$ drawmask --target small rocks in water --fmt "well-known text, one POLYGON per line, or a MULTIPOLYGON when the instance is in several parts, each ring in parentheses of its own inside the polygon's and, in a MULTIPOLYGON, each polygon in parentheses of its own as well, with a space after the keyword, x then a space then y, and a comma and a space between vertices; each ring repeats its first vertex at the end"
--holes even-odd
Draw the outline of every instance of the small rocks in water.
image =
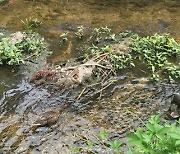
POLYGON ((41 114, 39 118, 34 122, 34 126, 46 126, 54 124, 58 119, 61 111, 62 111, 62 108, 59 108, 55 110, 50 110, 45 112, 41 114))
POLYGON ((26 34, 23 33, 19 31, 10 35, 10 40, 12 44, 18 43, 17 42, 27 36, 26 35, 26 34))

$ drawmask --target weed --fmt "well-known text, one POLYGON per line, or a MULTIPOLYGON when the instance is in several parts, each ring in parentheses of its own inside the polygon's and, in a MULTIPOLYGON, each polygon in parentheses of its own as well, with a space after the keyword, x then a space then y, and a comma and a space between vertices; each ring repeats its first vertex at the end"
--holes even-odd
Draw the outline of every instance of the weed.
POLYGON ((119 140, 115 140, 111 142, 110 143, 110 148, 114 150, 116 152, 118 152, 122 144, 119 140))
POLYGON ((36 18, 33 19, 31 18, 28 19, 23 20, 25 21, 21 20, 21 21, 24 25, 25 30, 32 30, 32 29, 40 27, 40 25, 43 23, 36 18))
POLYGON ((19 65, 19 64, 24 62, 22 56, 21 49, 18 48, 15 44, 11 43, 11 42, 10 38, 3 38, 0 42, 0 65, 4 64, 2 63, 7 63, 8 65, 12 65, 16 64, 19 65))
POLYGON ((21 39, 16 40, 16 42, 13 42, 11 37, 2 38, 2 39, 0 42, 0 64, 17 65, 18 65, 25 62, 23 61, 28 59, 26 57, 34 58, 33 57, 37 58, 43 50, 47 47, 43 39, 39 37, 36 33, 30 33, 26 34, 23 34, 26 36, 21 39), (29 56, 30 55, 32 56, 29 56))
POLYGON ((96 150, 93 148, 98 146, 104 149, 106 149, 106 151, 110 151, 115 153, 119 153, 120 152, 120 148, 122 144, 119 140, 109 141, 108 136, 108 132, 104 130, 103 130, 101 131, 100 132, 98 136, 97 136, 94 134, 91 135, 95 138, 91 140, 92 139, 85 139, 87 138, 80 136, 82 135, 77 135, 83 140, 85 144, 85 145, 80 147, 78 146, 74 146, 70 148, 72 150, 70 151, 76 152, 80 152, 81 149, 81 152, 85 152, 96 153, 96 150))
POLYGON ((179 76, 178 69, 175 65, 171 64, 170 59, 176 57, 180 52, 180 46, 174 39, 169 37, 170 36, 166 34, 164 35, 160 35, 156 34, 150 37, 141 37, 137 35, 132 35, 132 40, 131 47, 134 58, 137 59, 147 65, 152 74, 153 78, 158 78, 158 73, 163 70, 165 69, 169 71, 169 77, 174 78, 180 77, 179 76), (174 71, 170 71, 172 67, 174 68, 176 68, 172 70, 174 71), (171 66, 171 67, 168 66, 172 65, 171 66))
POLYGON ((78 37, 79 39, 83 39, 82 38, 84 34, 84 29, 85 29, 83 25, 80 26, 76 28, 78 29, 76 33, 75 32, 76 37, 78 37))
POLYGON ((68 41, 68 34, 70 33, 67 32, 65 32, 60 35, 60 39, 64 42, 68 41))

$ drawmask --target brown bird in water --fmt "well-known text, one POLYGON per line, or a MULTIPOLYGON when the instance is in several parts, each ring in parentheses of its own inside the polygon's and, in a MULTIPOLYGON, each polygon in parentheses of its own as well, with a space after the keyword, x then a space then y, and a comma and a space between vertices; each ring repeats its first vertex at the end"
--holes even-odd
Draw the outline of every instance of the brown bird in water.
POLYGON ((173 95, 173 98, 171 102, 171 111, 172 111, 170 115, 172 116, 170 117, 176 118, 180 117, 180 111, 179 113, 180 107, 180 94, 176 93, 173 95))
POLYGON ((59 116, 63 109, 62 108, 58 108, 54 110, 50 110, 42 113, 39 117, 40 118, 36 118, 38 119, 34 122, 34 126, 40 126, 38 127, 44 126, 48 126, 53 124, 58 120, 59 116))
POLYGON ((180 107, 180 94, 179 93, 175 93, 174 95, 171 103, 174 104, 176 104, 179 109, 180 107))

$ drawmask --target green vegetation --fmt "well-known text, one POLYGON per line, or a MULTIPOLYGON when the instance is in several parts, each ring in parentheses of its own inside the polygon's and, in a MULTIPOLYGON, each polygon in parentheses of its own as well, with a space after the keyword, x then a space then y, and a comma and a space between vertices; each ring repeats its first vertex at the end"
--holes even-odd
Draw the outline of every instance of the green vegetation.
POLYGON ((83 39, 82 38, 84 34, 84 29, 85 29, 83 25, 80 26, 76 28, 78 29, 76 33, 75 32, 76 37, 78 37, 79 39, 83 39))
MULTIPOLYGON (((179 154, 180 148, 180 120, 171 124, 165 123, 163 124, 160 120, 160 116, 158 115, 156 116, 151 116, 150 120, 145 124, 145 128, 139 128, 133 133, 127 134, 127 138, 129 142, 127 146, 131 149, 125 153, 132 154, 159 154, 163 153, 172 154, 179 154)), ((112 141, 108 139, 108 132, 104 131, 99 132, 99 136, 92 134, 93 137, 94 135, 94 139, 86 139, 86 138, 79 135, 78 136, 83 140, 86 145, 87 146, 78 147, 80 146, 76 146, 70 147, 71 151, 79 153, 80 152, 87 152, 96 153, 96 150, 92 147, 99 146, 99 148, 101 148, 105 149, 105 153, 106 152, 122 153, 121 150, 122 145, 125 145, 125 143, 121 143, 121 141, 117 139, 116 139, 112 141)))
POLYGON ((4 64, 2 63, 7 63, 8 65, 12 65, 14 64, 19 65, 19 64, 24 62, 22 57, 22 53, 20 48, 18 48, 15 44, 11 43, 10 38, 3 38, 0 42, 0 65, 4 64))
POLYGON ((24 26, 25 30, 30 30, 40 27, 40 25, 43 23, 36 18, 32 18, 34 19, 30 18, 28 19, 23 20, 25 21, 21 20, 24 26))
POLYGON ((141 63, 144 67, 144 71, 149 75, 151 79, 155 80, 159 80, 163 76, 167 77, 171 80, 175 80, 180 78, 180 63, 175 61, 180 54, 180 45, 172 38, 167 34, 162 35, 156 34, 152 35, 154 36, 142 37, 127 31, 119 34, 119 35, 112 33, 110 28, 106 27, 102 27, 98 28, 95 28, 92 32, 90 36, 87 41, 87 44, 93 44, 84 50, 86 51, 85 56, 84 54, 85 61, 92 59, 93 57, 97 57, 105 54, 109 55, 106 58, 107 65, 110 65, 114 67, 114 69, 118 70, 126 68, 138 67, 141 63))
POLYGON ((95 140, 87 139, 86 138, 81 136, 82 135, 78 135, 78 137, 79 137, 84 141, 85 145, 86 146, 81 147, 77 146, 70 147, 70 150, 73 152, 77 152, 77 153, 81 152, 85 152, 96 153, 96 149, 95 151, 94 147, 100 146, 107 150, 105 151, 110 151, 115 153, 119 153, 122 143, 118 140, 109 141, 108 136, 108 132, 107 132, 103 130, 101 131, 100 132, 98 136, 97 136, 94 134, 91 135, 93 136, 95 140))
POLYGON ((2 38, 0 41, 0 65, 4 64, 13 65, 18 65, 22 63, 24 63, 25 60, 28 60, 34 58, 34 57, 37 58, 42 51, 46 48, 46 45, 43 39, 39 37, 39 35, 35 33, 22 33, 22 36, 24 37, 18 38, 18 36, 8 37, 2 38), (14 38, 15 40, 15 41, 13 40, 14 38))
POLYGON ((178 79, 179 77, 180 79, 180 66, 176 66, 176 65, 170 62, 171 58, 176 58, 180 52, 180 46, 174 39, 169 37, 170 36, 166 34, 164 35, 160 35, 156 34, 150 37, 142 37, 133 34, 131 38, 132 38, 131 48, 135 59, 137 59, 147 65, 148 69, 150 70, 153 75, 152 77, 155 78, 157 78, 160 71, 164 72, 168 75, 171 80, 174 78, 178 79))
MULTIPOLYGON (((105 61, 100 65, 111 66, 114 72, 122 69, 129 68, 129 69, 133 68, 137 68, 141 65, 141 69, 148 75, 150 79, 155 80, 159 80, 163 78, 167 78, 171 81, 174 80, 178 80, 180 77, 180 63, 178 59, 180 52, 180 45, 172 38, 167 34, 160 35, 155 33, 153 36, 143 37, 132 33, 128 31, 123 32, 117 35, 111 32, 112 30, 106 26, 107 27, 101 27, 93 29, 90 35, 84 43, 84 58, 84 63, 92 59, 97 59, 101 56, 100 62, 105 61)), ((84 26, 79 26, 75 36, 81 39, 84 35, 84 26)), ((68 33, 63 33, 60 37, 62 41, 68 41, 68 33)))
POLYGON ((156 154, 164 153, 171 154, 178 154, 180 150, 180 121, 179 119, 179 123, 167 124, 161 124, 160 121, 160 116, 152 116, 145 126, 145 127, 144 131, 143 128, 138 128, 136 132, 134 133, 129 134, 127 137, 129 141, 130 145, 131 144, 135 146, 132 148, 133 153, 137 153, 156 154))
POLYGON ((7 1, 5 0, 0 0, 0 4, 2 4, 7 1))
POLYGON ((67 32, 65 32, 60 35, 60 40, 64 42, 68 41, 68 34, 70 33, 67 32))

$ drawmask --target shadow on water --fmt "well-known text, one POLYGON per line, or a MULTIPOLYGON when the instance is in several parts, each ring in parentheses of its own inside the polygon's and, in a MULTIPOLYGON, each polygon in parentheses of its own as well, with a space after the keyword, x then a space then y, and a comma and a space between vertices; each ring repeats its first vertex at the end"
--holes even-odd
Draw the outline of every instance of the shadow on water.
MULTIPOLYGON (((93 96, 91 92, 84 95, 80 101, 75 101, 73 96, 79 92, 73 89, 68 93, 55 92, 50 88, 41 88, 29 83, 28 78, 37 70, 46 66, 46 62, 37 64, 24 66, 17 69, 6 67, 0 67, 0 149, 5 153, 11 152, 16 153, 69 153, 69 148, 75 144, 84 145, 77 133, 86 138, 91 138, 92 134, 98 134, 100 130, 106 129, 110 134, 110 139, 123 138, 129 132, 141 124, 138 117, 145 121, 150 115, 167 111, 169 106, 166 103, 170 101, 171 95, 175 92, 180 92, 179 85, 163 83, 155 84, 147 82, 147 79, 140 75, 138 77, 131 73, 121 72, 117 83, 113 85, 106 91, 104 91, 100 100, 98 100, 99 94, 93 96), (49 108, 53 109, 63 105, 67 105, 67 103, 71 104, 69 108, 64 109, 59 118, 56 124, 50 127, 42 127, 32 130, 33 123, 39 114, 49 108), (128 114, 128 110, 135 112, 137 116, 132 114, 128 114)), ((28 18, 37 18, 43 23, 42 27, 38 30, 50 44, 50 49, 54 51, 52 56, 47 61, 54 63, 67 60, 72 57, 78 57, 78 51, 76 52, 77 41, 73 39, 63 46, 59 46, 59 35, 63 32, 75 32, 78 25, 85 25, 85 27, 110 26, 114 32, 118 32, 126 30, 131 30, 142 35, 150 35, 153 33, 161 33, 168 32, 179 41, 180 31, 180 8, 179 0, 158 0, 154 1, 142 0, 131 0, 127 1, 123 0, 104 0, 100 1, 92 0, 61 0, 53 0, 46 3, 42 1, 9 0, 8 2, 0 5, 0 28, 7 29, 13 31, 22 30, 23 26, 21 20, 28 18)), ((96 152, 103 153, 103 147, 100 147, 96 152)))

